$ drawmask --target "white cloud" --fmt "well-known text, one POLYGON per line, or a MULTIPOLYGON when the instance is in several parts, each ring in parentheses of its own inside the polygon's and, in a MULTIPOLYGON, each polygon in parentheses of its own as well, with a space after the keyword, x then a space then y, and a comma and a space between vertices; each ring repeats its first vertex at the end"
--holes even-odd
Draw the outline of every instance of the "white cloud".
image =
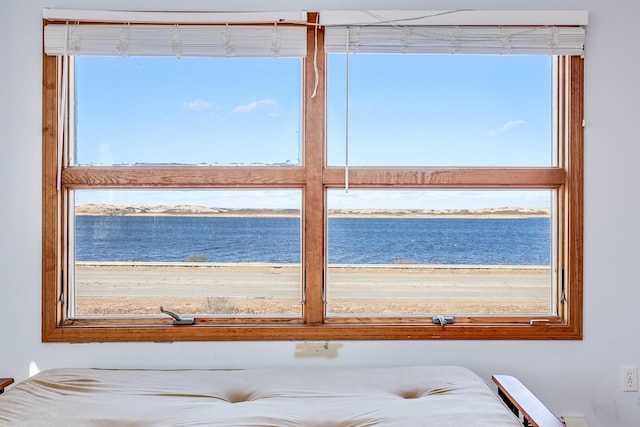
POLYGON ((212 109, 214 105, 212 102, 205 101, 201 99, 198 99, 190 101, 184 103, 184 108, 185 108, 190 111, 203 111, 212 109))
POLYGON ((525 121, 523 120, 514 120, 506 123, 502 126, 500 130, 503 132, 505 132, 514 127, 520 125, 525 124, 525 121))
POLYGON ((507 122, 498 129, 496 130, 492 130, 489 132, 489 136, 493 137, 497 135, 499 133, 503 133, 508 131, 512 128, 527 123, 523 120, 512 120, 507 122))
POLYGON ((253 111, 257 109, 262 106, 271 105, 275 104, 275 101, 268 99, 263 99, 265 100, 254 101, 250 103, 238 106, 233 109, 232 112, 237 113, 243 113, 253 111))

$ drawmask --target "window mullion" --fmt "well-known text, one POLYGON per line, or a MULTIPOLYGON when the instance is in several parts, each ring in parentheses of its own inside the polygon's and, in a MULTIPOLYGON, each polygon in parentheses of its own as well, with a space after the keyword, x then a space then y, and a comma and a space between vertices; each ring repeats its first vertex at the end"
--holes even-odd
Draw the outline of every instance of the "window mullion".
MULTIPOLYGON (((304 193, 303 216, 303 258, 306 280, 306 299, 303 311, 304 321, 311 324, 321 323, 324 317, 323 288, 325 261, 325 224, 326 220, 325 191, 322 180, 323 170, 325 163, 325 120, 326 114, 325 75, 324 32, 314 25, 309 25, 307 39, 307 55, 304 62, 304 86, 303 95, 304 125, 303 152, 307 179, 304 193)), ((309 22, 315 24, 317 14, 309 13, 309 22)))

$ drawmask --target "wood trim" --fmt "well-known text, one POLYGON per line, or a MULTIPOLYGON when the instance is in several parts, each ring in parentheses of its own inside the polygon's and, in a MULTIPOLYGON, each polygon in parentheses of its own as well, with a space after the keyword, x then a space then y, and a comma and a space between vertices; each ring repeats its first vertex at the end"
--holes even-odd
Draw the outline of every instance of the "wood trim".
MULTIPOLYGON (((64 327, 92 327, 96 328, 113 327, 149 328, 166 327, 173 328, 172 321, 168 316, 163 317, 147 316, 145 317, 77 317, 64 322, 64 327)), ((303 324, 301 316, 291 315, 285 315, 281 317, 270 317, 265 315, 258 317, 238 317, 234 318, 226 317, 216 317, 210 316, 196 317, 193 325, 185 325, 199 327, 210 326, 241 326, 245 325, 256 326, 268 325, 269 326, 290 325, 303 324)), ((174 325, 182 328, 184 325, 174 325)))
MULTIPOLYGON (((143 317, 93 316, 79 316, 65 321, 64 326, 116 327, 155 327, 172 326, 172 320, 167 316, 158 316, 147 315, 143 317)), ((367 326, 377 324, 383 325, 394 324, 410 327, 414 326, 425 327, 434 326, 431 315, 423 315, 414 317, 406 316, 356 316, 336 315, 324 318, 324 323, 340 326, 367 326)), ((454 329, 458 326, 473 325, 490 325, 494 326, 507 325, 518 325, 530 326, 532 321, 537 322, 537 326, 559 326, 563 324, 562 319, 556 316, 525 316, 521 315, 512 317, 496 316, 455 316, 455 323, 445 327, 454 329)), ((220 317, 208 315, 195 316, 195 326, 219 325, 240 325, 245 324, 258 325, 285 325, 302 323, 300 316, 292 314, 279 317, 264 315, 257 317, 220 317)))
MULTIPOLYGON (((384 187, 415 188, 426 186, 433 188, 472 188, 476 187, 491 188, 557 188, 565 183, 566 174, 563 168, 416 168, 412 167, 400 168, 349 167, 349 186, 376 188, 384 187)), ((329 187, 345 187, 344 168, 331 167, 325 169, 323 177, 325 185, 329 187)))
POLYGON ((57 130, 58 66, 59 62, 57 58, 48 56, 43 54, 43 86, 42 151, 43 172, 42 179, 42 213, 43 219, 42 242, 42 329, 43 341, 57 328, 58 320, 63 317, 62 308, 58 302, 61 286, 59 279, 61 268, 60 243, 61 239, 60 224, 61 219, 60 210, 60 197, 57 187, 57 130))
POLYGON ((521 414, 529 422, 532 427, 564 427, 565 425, 532 393, 517 379, 511 376, 505 375, 493 375, 492 380, 498 387, 499 395, 505 399, 508 406, 513 410, 516 415, 521 414))
POLYGON ((567 202, 566 209, 568 213, 567 228, 567 279, 568 284, 567 293, 566 316, 567 323, 573 327, 576 338, 582 338, 583 332, 583 287, 584 213, 584 128, 583 124, 584 116, 584 59, 577 57, 571 57, 569 61, 569 71, 570 88, 568 121, 569 131, 569 149, 566 161, 567 176, 567 202))
MULTIPOLYGON (((478 325, 491 325, 495 326, 506 325, 522 325, 529 326, 532 321, 536 322, 540 325, 563 325, 563 320, 557 316, 525 316, 521 314, 516 316, 500 317, 493 315, 484 316, 454 315, 455 321, 454 325, 449 324, 445 328, 454 328, 459 326, 478 325)), ((436 313, 430 315, 408 316, 358 316, 336 315, 330 316, 325 319, 325 324, 346 325, 351 325, 394 324, 410 326, 412 325, 433 326, 432 316, 436 313)))
POLYGON ((150 167, 68 167, 63 170, 62 180, 66 188, 74 189, 97 188, 103 189, 110 188, 208 188, 212 187, 225 188, 301 187, 306 181, 306 174, 304 168, 298 167, 220 167, 194 166, 150 167))
POLYGON ((275 324, 267 325, 253 324, 170 326, 61 326, 47 336, 46 342, 125 342, 222 341, 260 341, 269 340, 280 341, 303 340, 528 340, 574 339, 573 331, 565 325, 548 325, 534 326, 518 324, 492 325, 451 325, 444 328, 432 324, 412 325, 381 324, 357 325, 308 324, 286 325, 275 324))

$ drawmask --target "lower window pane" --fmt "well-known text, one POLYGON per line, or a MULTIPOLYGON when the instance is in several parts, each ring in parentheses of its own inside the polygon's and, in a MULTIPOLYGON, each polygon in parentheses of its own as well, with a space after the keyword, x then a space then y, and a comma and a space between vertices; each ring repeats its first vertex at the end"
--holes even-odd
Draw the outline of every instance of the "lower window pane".
POLYGON ((352 190, 346 191, 330 190, 328 196, 328 245, 327 310, 330 315, 361 315, 380 316, 403 315, 546 315, 554 313, 555 278, 552 211, 554 198, 552 191, 424 191, 352 190))
POLYGON ((74 241, 75 253, 74 286, 75 315, 126 315, 159 314, 159 307, 187 314, 233 316, 301 315, 301 252, 300 221, 301 192, 297 190, 255 191, 226 191, 75 191, 74 241))

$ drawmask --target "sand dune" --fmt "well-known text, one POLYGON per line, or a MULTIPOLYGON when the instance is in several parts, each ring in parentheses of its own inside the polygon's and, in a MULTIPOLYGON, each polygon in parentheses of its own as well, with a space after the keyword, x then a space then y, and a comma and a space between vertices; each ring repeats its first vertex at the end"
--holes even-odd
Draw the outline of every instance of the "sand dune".
MULTIPOLYGON (((234 216, 289 217, 300 215, 300 211, 295 209, 261 209, 239 208, 224 208, 189 205, 178 205, 174 206, 162 205, 151 206, 139 205, 126 206, 103 204, 86 204, 75 207, 76 215, 99 216, 174 216, 225 217, 234 216)), ((508 207, 473 209, 332 209, 328 212, 330 217, 370 217, 374 218, 395 217, 431 218, 444 217, 471 218, 511 218, 534 217, 547 217, 551 214, 548 208, 525 208, 512 206, 508 207)))

